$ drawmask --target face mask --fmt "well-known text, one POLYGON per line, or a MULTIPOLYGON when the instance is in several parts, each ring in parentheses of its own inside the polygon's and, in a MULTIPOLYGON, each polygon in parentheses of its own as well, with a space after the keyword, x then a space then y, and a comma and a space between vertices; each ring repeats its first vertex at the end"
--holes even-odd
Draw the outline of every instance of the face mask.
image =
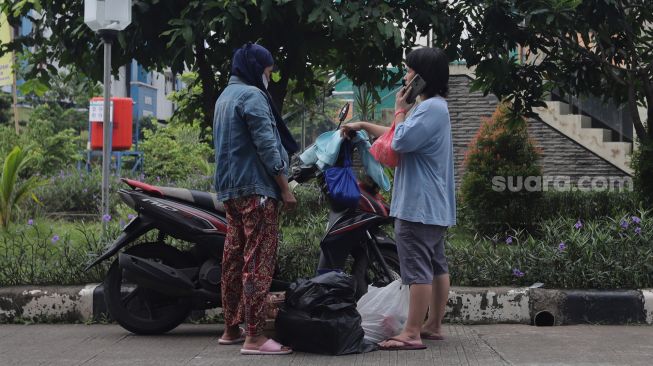
POLYGON ((262 81, 265 88, 266 90, 268 87, 269 82, 268 80, 265 74, 266 73, 262 74, 262 81))

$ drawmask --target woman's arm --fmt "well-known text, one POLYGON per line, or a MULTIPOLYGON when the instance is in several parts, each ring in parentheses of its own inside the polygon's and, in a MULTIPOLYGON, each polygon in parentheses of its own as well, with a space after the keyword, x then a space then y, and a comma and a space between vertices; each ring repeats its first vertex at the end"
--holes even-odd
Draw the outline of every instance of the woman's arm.
POLYGON ((390 127, 378 125, 373 123, 367 122, 354 122, 346 124, 342 128, 342 132, 343 136, 347 136, 350 131, 355 131, 364 130, 373 137, 378 137, 382 135, 390 129, 390 127))
POLYGON ((274 130, 273 122, 266 98, 258 91, 250 93, 243 101, 242 108, 244 120, 249 132, 259 158, 269 175, 273 177, 283 174, 287 164, 280 155, 274 130))

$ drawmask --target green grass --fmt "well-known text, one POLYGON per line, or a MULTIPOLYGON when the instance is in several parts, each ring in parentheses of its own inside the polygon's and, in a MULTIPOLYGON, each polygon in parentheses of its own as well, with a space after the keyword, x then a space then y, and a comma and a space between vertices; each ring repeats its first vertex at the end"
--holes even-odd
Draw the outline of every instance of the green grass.
MULTIPOLYGON (((65 285, 98 282, 103 278, 106 268, 106 264, 100 265, 87 272, 82 272, 85 265, 93 258, 99 254, 108 241, 100 237, 101 231, 101 223, 78 222, 74 223, 57 220, 36 219, 32 225, 25 223, 10 226, 8 231, 0 233, 0 286, 35 284, 44 285, 65 285)), ((118 224, 114 223, 110 225, 109 233, 111 238, 115 237, 119 229, 118 224)))

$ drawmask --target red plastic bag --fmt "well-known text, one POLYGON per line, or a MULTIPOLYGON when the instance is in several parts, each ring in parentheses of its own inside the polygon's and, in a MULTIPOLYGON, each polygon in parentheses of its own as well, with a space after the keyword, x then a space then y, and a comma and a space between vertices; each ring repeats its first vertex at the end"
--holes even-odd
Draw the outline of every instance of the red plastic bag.
POLYGON ((393 150, 391 146, 395 131, 395 123, 393 123, 389 131, 388 131, 378 138, 372 145, 370 149, 371 155, 379 162, 384 165, 388 167, 396 167, 399 162, 399 154, 393 150))

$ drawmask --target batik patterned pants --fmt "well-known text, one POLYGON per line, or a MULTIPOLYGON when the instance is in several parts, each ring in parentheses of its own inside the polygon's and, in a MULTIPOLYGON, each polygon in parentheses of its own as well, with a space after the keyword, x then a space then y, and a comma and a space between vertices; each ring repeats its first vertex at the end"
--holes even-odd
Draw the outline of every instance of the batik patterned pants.
POLYGON ((226 327, 232 327, 244 322, 246 323, 246 335, 251 336, 257 336, 262 334, 266 318, 266 304, 265 300, 269 290, 274 272, 276 260, 276 253, 278 242, 278 202, 273 199, 255 195, 225 201, 225 206, 228 224, 228 228, 223 256, 222 269, 222 304, 226 327))

